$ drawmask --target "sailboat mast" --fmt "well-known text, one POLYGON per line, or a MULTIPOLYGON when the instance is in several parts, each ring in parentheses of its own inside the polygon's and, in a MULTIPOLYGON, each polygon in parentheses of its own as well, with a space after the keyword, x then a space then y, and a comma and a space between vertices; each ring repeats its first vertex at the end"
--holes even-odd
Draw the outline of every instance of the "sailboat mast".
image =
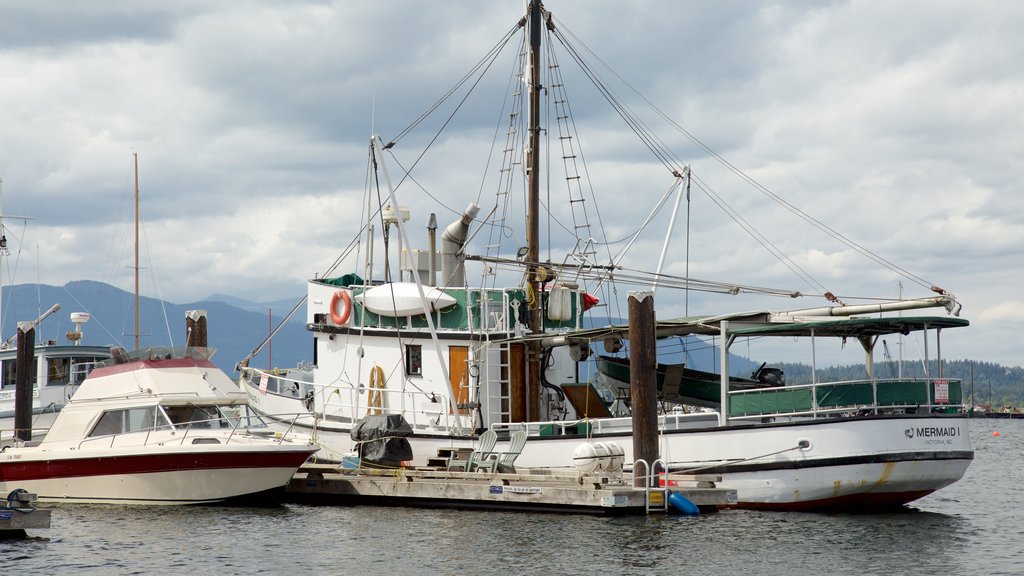
POLYGON ((135 350, 139 350, 139 336, 140 332, 139 327, 139 194, 138 163, 137 152, 133 152, 134 166, 135 206, 134 268, 134 346, 135 350))
MULTIPOLYGON (((540 0, 531 0, 528 17, 529 49, 528 60, 529 64, 528 95, 529 101, 527 167, 528 191, 526 231, 527 239, 527 281, 535 303, 529 313, 530 328, 535 333, 542 332, 543 318, 537 264, 540 260, 539 238, 540 170, 540 60, 542 16, 540 0)), ((528 353, 527 404, 528 417, 539 417, 540 402, 539 393, 541 374, 541 350, 538 342, 534 340, 529 343, 528 353)))
MULTIPOLYGON (((539 109, 540 99, 540 61, 541 25, 540 4, 539 0, 531 0, 529 22, 530 48, 528 57, 529 63, 528 95, 529 99, 527 168, 528 184, 527 225, 527 258, 530 265, 530 276, 528 280, 533 288, 537 288, 537 281, 535 277, 535 263, 539 262, 539 208, 540 188, 539 157, 540 113, 539 109)), ((538 306, 531 315, 531 329, 539 330, 540 326, 535 321, 540 317, 538 306)))
POLYGON ((2 341, 3 327, 2 297, 3 281, 3 262, 6 255, 7 247, 7 242, 5 233, 5 229, 3 225, 3 179, 0 177, 0 341, 2 341))

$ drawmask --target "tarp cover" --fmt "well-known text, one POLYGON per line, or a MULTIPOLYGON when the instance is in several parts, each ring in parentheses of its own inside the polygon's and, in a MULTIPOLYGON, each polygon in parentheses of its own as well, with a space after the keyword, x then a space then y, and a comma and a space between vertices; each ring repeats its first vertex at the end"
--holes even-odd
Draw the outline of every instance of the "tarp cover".
POLYGON ((402 461, 412 460, 413 454, 411 446, 405 437, 412 434, 412 429, 402 415, 398 414, 390 415, 367 415, 357 423, 350 433, 351 438, 358 442, 358 452, 361 459, 366 463, 375 463, 388 466, 399 466, 402 461))
POLYGON ((345 287, 356 285, 363 285, 364 281, 360 276, 354 273, 350 273, 334 278, 325 278, 321 280, 326 284, 327 284, 345 287))

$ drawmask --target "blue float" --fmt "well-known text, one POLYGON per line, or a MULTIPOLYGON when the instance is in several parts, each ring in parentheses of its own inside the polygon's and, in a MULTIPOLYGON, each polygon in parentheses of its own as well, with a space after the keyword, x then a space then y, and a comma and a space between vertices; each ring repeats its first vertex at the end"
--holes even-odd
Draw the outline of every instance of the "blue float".
POLYGON ((668 501, 674 511, 680 514, 691 516, 695 516, 700 514, 699 508, 690 500, 678 492, 669 492, 668 501))

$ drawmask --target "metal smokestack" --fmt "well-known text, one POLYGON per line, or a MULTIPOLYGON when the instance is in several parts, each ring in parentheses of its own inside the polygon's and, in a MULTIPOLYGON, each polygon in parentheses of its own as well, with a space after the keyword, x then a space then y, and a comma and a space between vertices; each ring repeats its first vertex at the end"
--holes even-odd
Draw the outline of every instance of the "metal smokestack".
POLYGON ((442 286, 462 287, 465 283, 465 277, 464 260, 458 257, 457 253, 461 250, 468 234, 470 224, 479 211, 479 206, 475 203, 470 203, 459 220, 452 223, 443 231, 441 239, 442 274, 442 286))

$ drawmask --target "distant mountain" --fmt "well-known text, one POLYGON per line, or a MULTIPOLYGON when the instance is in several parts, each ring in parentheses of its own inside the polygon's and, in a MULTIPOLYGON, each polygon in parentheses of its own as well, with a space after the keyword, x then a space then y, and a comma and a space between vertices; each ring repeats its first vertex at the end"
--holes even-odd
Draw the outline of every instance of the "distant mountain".
MULTIPOLYGON (((37 329, 37 340, 66 341, 66 333, 74 328, 68 317, 73 312, 89 312, 93 318, 83 327, 83 344, 116 345, 129 349, 134 349, 134 297, 129 292, 98 281, 73 281, 61 287, 47 285, 25 284, 3 287, 2 338, 13 336, 18 322, 33 320, 54 304, 61 304, 61 310, 42 322, 37 329)), ((213 362, 231 375, 236 364, 258 345, 269 332, 268 309, 272 311, 272 323, 275 327, 300 298, 261 303, 223 294, 215 293, 198 302, 175 304, 148 297, 140 297, 140 346, 184 345, 185 335, 185 310, 207 309, 209 345, 218 349, 213 362)), ((273 352, 272 363, 274 367, 289 367, 312 359, 312 338, 305 329, 306 310, 304 304, 274 338, 272 350, 265 349, 251 361, 251 366, 269 366, 268 352, 273 352)), ((660 362, 683 362, 699 370, 715 371, 719 360, 717 348, 701 338, 689 337, 685 341, 681 338, 666 339, 658 342, 660 362)), ((731 356, 732 373, 749 373, 751 362, 743 357, 731 356)), ((601 344, 596 342, 593 350, 598 353, 605 353, 601 344)), ((613 323, 626 323, 613 318, 613 323)))
MULTIPOLYGON (((219 293, 215 293, 205 298, 200 302, 221 302, 242 310, 259 313, 265 316, 270 309, 277 317, 282 317, 288 313, 299 301, 301 297, 279 300, 268 302, 257 302, 219 293)), ((294 315, 290 320, 292 322, 297 322, 301 324, 305 323, 305 314, 300 312, 304 312, 304 305, 301 310, 294 315)))
MULTIPOLYGON (((62 287, 28 284, 2 287, 2 339, 15 335, 17 322, 34 320, 54 304, 61 304, 61 309, 41 323, 36 330, 37 340, 66 342, 66 333, 75 329, 68 316, 73 312, 89 312, 93 318, 83 327, 83 344, 116 345, 129 349, 134 347, 133 295, 123 290, 97 281, 73 281, 62 287)), ((260 343, 269 332, 267 309, 273 310, 272 324, 276 326, 298 300, 258 303, 220 294, 214 294, 201 301, 185 304, 174 304, 147 297, 140 298, 140 346, 184 345, 185 336, 185 310, 207 309, 209 345, 218 350, 213 362, 231 375, 235 365, 260 343)), ((946 361, 943 372, 947 377, 962 378, 968 389, 995 405, 1020 403, 1024 386, 1024 370, 994 364, 963 361, 946 361)), ((283 327, 273 341, 271 362, 266 348, 250 362, 254 366, 293 367, 301 361, 312 361, 312 338, 304 327, 306 312, 304 304, 289 323, 283 327)), ((720 360, 718 348, 712 341, 694 337, 664 339, 658 342, 658 361, 665 363, 683 363, 698 370, 717 371, 720 360)), ((853 379, 863 377, 863 364, 819 369, 819 378, 853 379)), ((774 364, 785 370, 789 384, 810 381, 810 367, 802 364, 774 364)), ((730 354, 730 373, 748 376, 758 365, 745 357, 730 354)), ((875 373, 887 376, 895 369, 890 365, 876 361, 875 373)), ((904 370, 908 375, 916 374, 920 368, 906 362, 904 370)), ((601 342, 591 346, 595 353, 606 354, 601 342)), ((613 319, 612 323, 625 324, 622 320, 613 319)))
MULTIPOLYGON (((83 328, 83 344, 116 345, 129 349, 134 349, 134 296, 128 292, 101 282, 91 281, 73 281, 61 287, 47 285, 25 284, 3 287, 1 335, 5 339, 14 335, 19 321, 32 321, 54 304, 61 304, 61 310, 43 321, 36 329, 37 340, 66 342, 66 333, 75 329, 68 316, 73 312, 88 312, 92 318, 83 328)), ((140 297, 140 347, 153 346, 183 345, 185 340, 185 311, 195 309, 206 309, 208 322, 208 344, 218 350, 213 360, 217 366, 232 375, 235 365, 263 340, 270 331, 267 308, 273 309, 272 323, 275 327, 298 299, 286 305, 251 303, 243 308, 212 297, 199 302, 175 304, 148 297, 140 297)), ((306 315, 304 305, 296 314, 295 318, 281 329, 272 342, 273 366, 289 367, 312 359, 312 339, 303 327, 306 315)), ((251 361, 252 366, 269 366, 268 349, 264 350, 251 361)))

